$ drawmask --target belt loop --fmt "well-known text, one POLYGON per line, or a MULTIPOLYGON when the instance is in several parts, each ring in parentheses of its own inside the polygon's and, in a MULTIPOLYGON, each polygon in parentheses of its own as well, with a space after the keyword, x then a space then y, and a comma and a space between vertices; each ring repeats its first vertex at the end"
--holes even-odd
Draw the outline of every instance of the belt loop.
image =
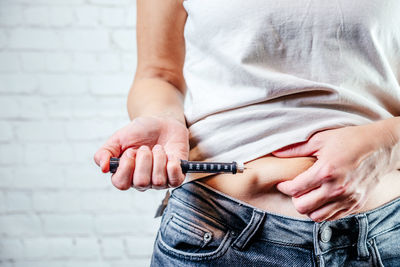
POLYGON ((241 250, 245 248, 248 243, 254 235, 258 230, 262 224, 265 216, 265 212, 260 211, 256 210, 253 210, 252 216, 249 223, 248 224, 240 234, 237 238, 232 245, 235 249, 241 250))
POLYGON ((359 232, 358 237, 357 248, 358 258, 360 259, 364 259, 369 258, 369 252, 367 246, 368 225, 368 221, 365 214, 358 214, 356 217, 358 221, 359 227, 359 232))

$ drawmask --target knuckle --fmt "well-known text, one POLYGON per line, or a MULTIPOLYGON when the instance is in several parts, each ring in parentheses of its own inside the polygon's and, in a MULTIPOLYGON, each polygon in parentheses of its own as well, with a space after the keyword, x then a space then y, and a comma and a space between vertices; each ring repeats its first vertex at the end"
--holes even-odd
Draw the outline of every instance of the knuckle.
POLYGON ((334 177, 335 176, 335 172, 336 168, 331 164, 330 163, 326 163, 320 170, 319 175, 322 178, 320 179, 328 180, 334 177))
POLYGON ((175 187, 179 186, 182 182, 183 180, 178 176, 171 176, 173 177, 169 177, 168 182, 169 185, 173 187, 175 187))
POLYGON ((309 209, 308 206, 303 203, 299 202, 294 202, 294 205, 296 209, 299 213, 304 214, 308 213, 309 209))
POLYGON ((157 187, 159 187, 165 185, 165 181, 166 182, 163 176, 159 175, 155 175, 154 177, 153 175, 152 184, 153 185, 157 187))
POLYGON ((112 183, 114 186, 115 187, 120 190, 126 190, 130 188, 130 187, 129 183, 121 179, 114 179, 113 178, 112 183))
POLYGON ((136 176, 133 183, 134 185, 134 187, 140 188, 144 188, 149 186, 149 180, 145 178, 147 177, 141 176, 137 177, 136 176))

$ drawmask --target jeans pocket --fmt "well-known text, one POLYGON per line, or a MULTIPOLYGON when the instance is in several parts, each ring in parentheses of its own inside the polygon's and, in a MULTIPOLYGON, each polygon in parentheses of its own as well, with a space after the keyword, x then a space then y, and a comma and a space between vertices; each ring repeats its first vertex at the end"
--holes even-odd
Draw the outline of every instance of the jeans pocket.
POLYGON ((163 252, 178 257, 194 260, 201 260, 217 258, 223 255, 226 251, 231 243, 230 232, 222 226, 216 227, 217 225, 213 219, 206 216, 206 215, 195 212, 189 213, 186 211, 179 214, 175 213, 170 213, 164 224, 159 231, 156 243, 163 252))
POLYGON ((377 235, 368 242, 372 244, 376 252, 377 256, 381 262, 385 266, 399 266, 400 262, 400 245, 399 241, 400 237, 400 225, 396 226, 377 235))

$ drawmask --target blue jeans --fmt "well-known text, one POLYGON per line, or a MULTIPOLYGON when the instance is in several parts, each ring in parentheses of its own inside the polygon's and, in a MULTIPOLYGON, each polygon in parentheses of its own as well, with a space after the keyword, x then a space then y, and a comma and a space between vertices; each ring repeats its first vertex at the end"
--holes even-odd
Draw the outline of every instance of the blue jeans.
POLYGON ((151 266, 228 266, 232 267, 237 266, 245 267, 250 266, 297 266, 301 267, 312 266, 400 266, 400 199, 395 200, 383 206, 371 211, 350 216, 336 221, 317 223, 310 220, 297 219, 270 213, 253 207, 215 190, 199 181, 194 181, 173 190, 166 209, 163 215, 160 228, 154 246, 151 266))

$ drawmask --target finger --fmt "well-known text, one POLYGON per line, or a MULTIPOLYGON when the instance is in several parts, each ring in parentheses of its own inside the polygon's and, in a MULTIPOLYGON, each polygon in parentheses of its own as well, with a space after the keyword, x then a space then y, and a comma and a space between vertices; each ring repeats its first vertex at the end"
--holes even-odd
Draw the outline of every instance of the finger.
POLYGON ((101 168, 102 172, 106 173, 107 172, 109 171, 109 162, 111 157, 119 157, 121 153, 121 148, 113 135, 99 150, 95 153, 94 158, 95 163, 101 168))
POLYGON ((320 187, 313 190, 296 198, 297 197, 292 198, 294 206, 299 213, 304 214, 308 214, 318 209, 326 204, 326 203, 334 201, 342 197, 343 198, 342 193, 343 195, 343 189, 337 190, 336 191, 332 189, 335 185, 332 183, 324 183, 320 187))
POLYGON ((350 200, 350 203, 355 203, 348 208, 338 212, 332 215, 325 220, 335 220, 340 219, 347 216, 351 214, 357 213, 365 204, 367 201, 367 197, 365 196, 358 201, 352 202, 350 200))
POLYGON ((138 189, 146 189, 150 187, 150 178, 152 170, 152 154, 148 146, 142 146, 137 150, 136 157, 136 162, 135 169, 133 177, 133 186, 138 189))
POLYGON ((343 207, 343 203, 336 201, 335 202, 331 202, 326 204, 322 207, 321 208, 310 213, 308 216, 312 220, 316 222, 328 221, 336 220, 336 218, 341 218, 345 216, 349 211, 349 208, 343 207))
POLYGON ((180 160, 178 157, 172 154, 167 154, 167 160, 168 158, 167 165, 168 185, 172 187, 176 187, 178 186, 184 181, 185 177, 182 171, 180 160))
POLYGON ((318 174, 320 171, 321 165, 321 161, 317 160, 311 167, 297 176, 292 180, 285 181, 277 184, 277 189, 285 194, 293 197, 297 197, 312 190, 321 186, 322 180, 318 178, 318 174))
POLYGON ((152 150, 153 154, 153 169, 151 182, 152 186, 152 188, 159 189, 167 188, 167 173, 166 171, 167 157, 164 150, 161 145, 155 145, 152 150))
POLYGON ((135 166, 135 157, 136 151, 132 148, 128 148, 122 155, 119 162, 119 166, 116 171, 111 177, 112 183, 115 187, 121 190, 126 190, 130 188, 132 184, 133 174, 135 166))
POLYGON ((305 142, 296 143, 282 148, 271 153, 275 156, 278 157, 293 157, 310 156, 314 154, 318 149, 314 146, 312 142, 304 141, 305 142))

